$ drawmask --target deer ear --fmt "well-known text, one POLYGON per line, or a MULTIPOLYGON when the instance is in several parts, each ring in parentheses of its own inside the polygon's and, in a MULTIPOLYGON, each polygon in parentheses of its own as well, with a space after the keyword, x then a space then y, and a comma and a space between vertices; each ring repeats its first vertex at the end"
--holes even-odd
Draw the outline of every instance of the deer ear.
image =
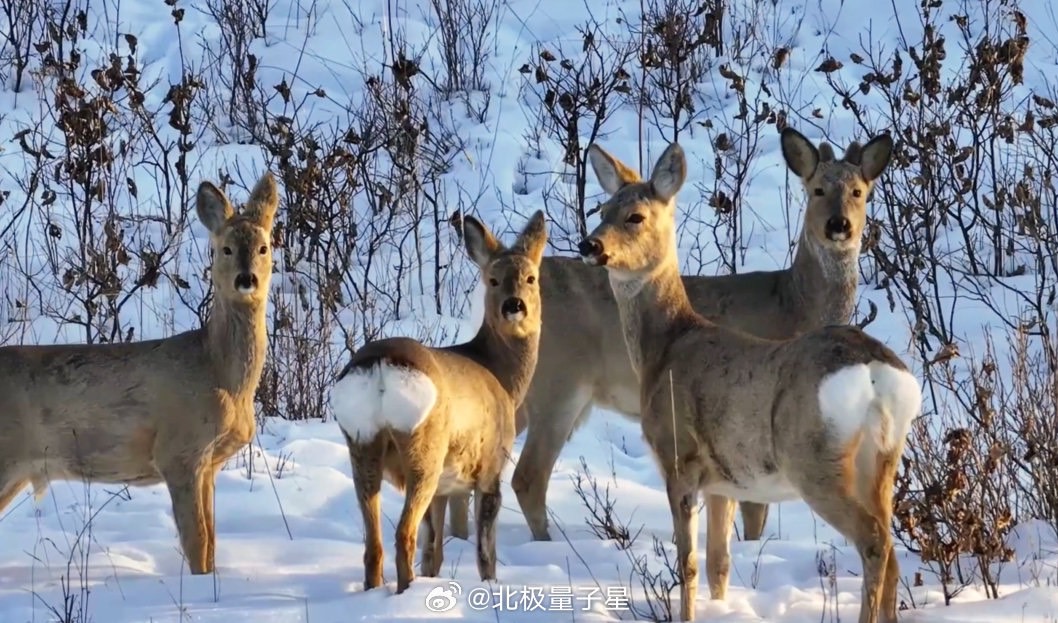
POLYGON ((826 142, 821 142, 818 148, 820 162, 829 162, 835 160, 835 154, 832 146, 826 142))
POLYGON ((808 179, 815 171, 820 161, 820 153, 804 135, 790 127, 786 127, 782 131, 780 139, 781 147, 784 158, 789 169, 802 179, 808 179))
POLYGON ((890 134, 880 134, 867 143, 862 149, 860 163, 861 173, 866 180, 872 181, 878 178, 884 171, 891 159, 894 146, 894 142, 890 134))
POLYGON ((485 268, 494 255, 502 250, 503 246, 483 224, 475 218, 470 216, 464 216, 462 219, 465 245, 468 255, 481 268, 485 268))
POLYGON ((531 217, 515 243, 513 248, 522 252, 538 266, 541 262, 548 238, 545 216, 543 210, 538 210, 531 217))
POLYGON ((595 144, 591 144, 587 150, 588 158, 599 183, 607 194, 613 195, 624 186, 641 181, 640 177, 637 172, 625 165, 619 160, 595 144))
POLYGON ((211 233, 218 234, 234 213, 232 206, 223 192, 210 182, 204 180, 199 186, 196 196, 196 211, 199 218, 211 233))
POLYGON ((271 172, 266 172, 258 181, 251 192, 250 197, 242 211, 245 216, 254 220, 263 228, 270 231, 273 225, 274 219, 278 206, 278 191, 275 179, 271 172))
POLYGON ((658 197, 666 201, 671 200, 678 192, 685 182, 687 172, 685 152, 678 143, 671 143, 659 158, 653 169, 650 181, 651 186, 658 197))

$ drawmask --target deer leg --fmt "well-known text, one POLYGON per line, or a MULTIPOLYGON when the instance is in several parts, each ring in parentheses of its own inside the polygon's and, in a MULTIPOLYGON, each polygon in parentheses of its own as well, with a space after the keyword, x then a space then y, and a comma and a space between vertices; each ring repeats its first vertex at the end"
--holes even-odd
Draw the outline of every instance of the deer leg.
MULTIPOLYGON (((880 454, 875 458, 875 478, 861 478, 860 482, 874 484, 862 497, 867 503, 868 508, 872 510, 874 516, 879 518, 884 526, 888 527, 891 523, 893 508, 893 490, 898 462, 898 458, 902 452, 902 447, 900 452, 892 455, 880 454)), ((899 565, 895 551, 893 551, 891 536, 887 528, 885 533, 889 542, 889 553, 885 563, 880 600, 881 604, 880 620, 884 623, 896 623, 898 602, 899 565)))
POLYGON ((667 490, 673 522, 674 536, 677 552, 676 568, 680 575, 681 585, 680 621, 691 621, 694 617, 698 584, 697 545, 698 523, 698 492, 697 479, 691 479, 686 476, 678 476, 670 475, 667 479, 667 490))
POLYGON ((534 410, 530 419, 525 443, 511 480, 511 485, 535 541, 551 541, 549 533, 546 500, 550 477, 562 449, 572 432, 577 421, 585 417, 592 404, 590 394, 573 392, 558 397, 562 398, 534 410))
POLYGON ((900 572, 896 553, 890 544, 881 596, 881 605, 880 622, 885 623, 897 623, 898 591, 900 572))
POLYGON ((859 623, 877 623, 879 619, 883 586, 892 548, 892 539, 888 531, 888 515, 880 516, 871 512, 868 505, 860 500, 853 489, 852 484, 856 475, 851 465, 851 457, 840 457, 828 464, 816 462, 811 477, 804 478, 801 487, 803 498, 813 511, 853 543, 860 555, 863 567, 863 583, 861 608, 859 623))
POLYGON ((743 540, 750 541, 757 541, 762 537, 768 516, 769 505, 746 501, 743 501, 739 503, 743 526, 743 540))
POLYGON ((499 478, 498 476, 489 482, 481 484, 475 491, 476 513, 475 521, 477 528, 477 564, 481 581, 496 580, 496 532, 495 527, 502 500, 499 478))
POLYGON ((222 464, 214 464, 211 468, 203 471, 201 477, 201 502, 206 539, 206 564, 211 573, 215 568, 215 557, 216 535, 214 509, 215 499, 215 480, 222 464))
POLYGON ((428 577, 436 577, 439 573, 443 558, 444 523, 446 504, 450 503, 450 498, 443 496, 436 496, 431 503, 429 511, 423 523, 426 529, 425 538, 422 545, 421 570, 422 575, 428 577))
POLYGON ((468 522, 470 493, 454 493, 449 496, 448 501, 450 513, 450 532, 453 537, 465 540, 469 539, 469 524, 468 522))
POLYGON ((203 497, 202 487, 203 473, 209 469, 201 461, 193 462, 176 460, 168 463, 160 470, 170 493, 176 526, 181 542, 183 552, 192 575, 202 575, 212 571, 208 558, 208 538, 202 501, 203 497))
POLYGON ((724 496, 710 495, 707 500, 708 516, 707 524, 706 555, 706 567, 711 599, 718 600, 725 599, 728 586, 730 569, 730 543, 735 505, 735 501, 724 496))
POLYGON ((382 584, 383 551, 381 533, 381 516, 380 493, 383 476, 383 460, 384 440, 376 439, 362 445, 355 443, 346 435, 347 446, 349 451, 357 500, 361 511, 365 534, 364 562, 365 572, 364 589, 369 590, 382 584))
MULTIPOLYGON (((414 557, 416 549, 417 531, 436 494, 443 466, 444 454, 448 445, 435 444, 434 448, 418 446, 410 445, 399 450, 406 462, 405 467, 407 472, 404 507, 397 527, 396 538, 397 594, 403 593, 414 579, 414 557)), ((427 432, 419 430, 423 436, 428 436, 427 432)))

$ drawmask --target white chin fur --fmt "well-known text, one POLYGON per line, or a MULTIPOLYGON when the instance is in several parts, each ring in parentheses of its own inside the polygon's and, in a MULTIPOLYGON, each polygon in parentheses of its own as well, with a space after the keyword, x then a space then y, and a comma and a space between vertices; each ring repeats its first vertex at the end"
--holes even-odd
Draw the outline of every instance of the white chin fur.
POLYGON ((521 312, 517 312, 513 314, 504 314, 505 320, 512 323, 519 323, 525 319, 525 313, 521 312))
POLYGON ((238 292, 243 295, 248 295, 253 294, 257 289, 253 287, 245 287, 241 286, 237 288, 238 292))

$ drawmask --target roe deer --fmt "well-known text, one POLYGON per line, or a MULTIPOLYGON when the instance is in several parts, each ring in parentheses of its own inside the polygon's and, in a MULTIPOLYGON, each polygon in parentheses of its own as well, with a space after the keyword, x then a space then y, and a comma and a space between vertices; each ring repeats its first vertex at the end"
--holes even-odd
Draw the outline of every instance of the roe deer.
POLYGON ((266 173, 256 184, 241 214, 235 212, 225 195, 210 182, 201 182, 196 195, 198 217, 210 232, 214 299, 206 326, 162 339, 127 343, 14 346, 0 348, 0 417, 6 418, 0 457, 0 510, 29 482, 41 496, 51 480, 80 479, 89 482, 147 485, 166 483, 183 552, 192 574, 210 573, 214 570, 215 528, 213 509, 215 476, 226 461, 250 441, 255 433, 254 399, 267 351, 266 313, 272 268, 271 231, 279 196, 272 174, 266 173))
MULTIPOLYGON (((587 154, 601 185, 610 196, 601 208, 601 222, 578 247, 586 264, 605 266, 618 307, 631 362, 641 382, 642 431, 663 474, 672 514, 681 584, 681 619, 693 619, 697 589, 698 494, 706 493, 708 511, 706 569, 712 599, 725 598, 730 564, 729 543, 735 499, 766 503, 800 498, 858 548, 864 571, 860 623, 896 622, 898 566, 889 532, 894 477, 910 424, 919 414, 922 399, 918 382, 894 352, 856 327, 835 325, 809 331, 787 340, 769 340, 711 322, 693 310, 678 272, 674 198, 686 178, 686 164, 681 146, 672 143, 659 158, 648 182, 633 179, 622 164, 595 145, 587 154)), ((867 182, 847 180, 842 192, 866 194, 867 182)), ((882 163, 864 156, 863 168, 876 172, 882 163)))
POLYGON ((330 392, 330 405, 347 441, 358 500, 365 528, 365 590, 381 585, 383 557, 380 518, 380 489, 383 476, 406 494, 396 533, 397 593, 403 592, 414 578, 413 563, 418 529, 429 509, 423 546, 422 575, 436 576, 441 567, 445 507, 449 494, 475 492, 478 568, 482 580, 495 579, 495 523, 501 501, 500 477, 515 438, 515 412, 530 382, 536 364, 541 325, 539 267, 547 237, 543 211, 535 212, 511 249, 505 248, 477 219, 463 218, 465 245, 470 257, 480 268, 485 291, 484 320, 476 336, 469 343, 433 348, 407 338, 384 339, 366 344, 354 354, 330 392))
MULTIPOLYGON (((893 144, 889 135, 879 135, 863 146, 851 142, 842 159, 835 159, 831 145, 822 142, 817 150, 804 136, 789 127, 782 133, 782 149, 788 168, 802 180, 808 200, 796 254, 789 269, 718 276, 683 276, 683 281, 694 309, 716 322, 765 338, 782 339, 825 325, 849 323, 855 305, 861 237, 866 217, 866 202, 874 183, 889 161, 893 144)), ((639 417, 639 388, 620 331, 618 311, 605 274, 574 258, 546 257, 541 264, 544 332, 541 337, 539 365, 518 415, 518 434, 528 425, 527 437, 511 481, 534 540, 550 540, 545 498, 554 466, 567 439, 588 416, 594 403, 633 418, 639 417)), ((741 506, 745 540, 758 540, 763 533, 768 506, 745 501, 741 506)), ((463 538, 467 535, 465 502, 452 497, 452 534, 463 538)), ((638 181, 638 174, 624 166, 619 170, 625 181, 638 181)))

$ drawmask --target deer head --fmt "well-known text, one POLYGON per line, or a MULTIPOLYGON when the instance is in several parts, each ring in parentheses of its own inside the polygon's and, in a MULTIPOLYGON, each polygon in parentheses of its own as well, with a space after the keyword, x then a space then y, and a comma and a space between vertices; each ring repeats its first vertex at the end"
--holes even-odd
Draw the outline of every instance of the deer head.
POLYGON ((481 269, 481 277, 485 287, 484 322, 500 334, 518 338, 522 338, 539 331, 541 320, 541 300, 539 286, 539 269, 547 239, 547 232, 543 211, 536 211, 512 246, 508 248, 498 241, 483 223, 472 217, 463 217, 464 238, 467 251, 470 257, 481 269))
POLYGON ((199 218, 209 230, 213 254, 212 279, 217 297, 233 303, 259 303, 267 300, 272 269, 271 232, 274 218, 278 205, 278 191, 272 173, 265 173, 256 184, 241 212, 236 212, 223 192, 207 180, 201 183, 197 192, 196 207, 199 218))
POLYGON ((675 197, 686 179, 686 159, 682 148, 677 143, 669 145, 656 162, 649 181, 642 181, 636 172, 596 145, 588 147, 588 157, 601 186, 611 196, 600 208, 601 222, 579 245, 578 249, 584 261, 593 265, 606 266, 612 276, 626 276, 630 278, 650 272, 667 257, 675 245, 675 197))
POLYGON ((802 233, 823 248, 838 250, 858 249, 866 220, 866 205, 875 181, 882 173, 890 161, 894 145, 891 136, 884 134, 878 135, 863 146, 855 142, 849 145, 842 159, 836 159, 832 147, 824 141, 817 150, 805 136, 788 126, 782 131, 780 140, 783 155, 789 169, 802 179, 808 201, 802 233))

